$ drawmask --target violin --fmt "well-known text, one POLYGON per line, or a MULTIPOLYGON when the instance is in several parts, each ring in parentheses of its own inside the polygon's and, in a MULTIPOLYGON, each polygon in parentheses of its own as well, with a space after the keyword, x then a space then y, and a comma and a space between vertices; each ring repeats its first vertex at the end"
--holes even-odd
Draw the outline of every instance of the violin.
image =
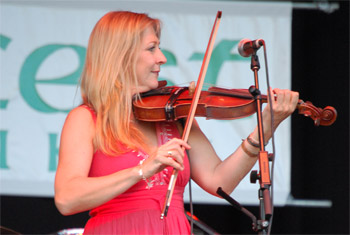
MULTIPOLYGON (((142 121, 174 121, 188 116, 193 97, 193 86, 186 87, 170 86, 164 86, 162 81, 162 87, 140 94, 140 99, 133 99, 133 110, 135 118, 142 121)), ((228 89, 216 87, 211 87, 206 91, 201 91, 196 111, 195 116, 200 117, 204 117, 208 119, 229 120, 243 118, 251 115, 256 112, 256 100, 248 89, 228 89)), ((311 118, 316 126, 327 126, 331 125, 335 122, 337 115, 335 108, 328 106, 323 109, 314 106, 311 102, 307 101, 299 100, 297 105, 298 113, 311 118)), ((263 103, 267 103, 267 95, 260 95, 259 98, 263 103)))

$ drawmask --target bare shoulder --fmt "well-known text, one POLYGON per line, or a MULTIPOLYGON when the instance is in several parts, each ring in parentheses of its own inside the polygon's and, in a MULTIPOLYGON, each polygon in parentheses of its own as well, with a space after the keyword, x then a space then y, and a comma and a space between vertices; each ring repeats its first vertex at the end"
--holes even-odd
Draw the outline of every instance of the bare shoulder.
POLYGON ((91 111, 87 108, 83 106, 78 106, 70 111, 66 119, 67 120, 83 122, 93 122, 93 117, 91 111))
POLYGON ((64 128, 69 130, 67 131, 71 131, 78 130, 82 133, 88 134, 86 133, 90 132, 91 135, 95 128, 95 125, 91 111, 86 108, 87 107, 80 106, 71 110, 67 116, 65 121, 64 128))
POLYGON ((75 108, 70 111, 67 117, 68 118, 87 118, 87 119, 91 118, 92 121, 92 115, 90 110, 86 107, 82 106, 79 106, 75 108))

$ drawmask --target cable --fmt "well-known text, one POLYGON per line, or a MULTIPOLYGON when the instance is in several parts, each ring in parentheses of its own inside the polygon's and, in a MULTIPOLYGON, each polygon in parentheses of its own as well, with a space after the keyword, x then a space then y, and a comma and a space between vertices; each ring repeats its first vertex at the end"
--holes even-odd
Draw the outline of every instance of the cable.
POLYGON ((274 203, 273 202, 273 188, 274 190, 273 183, 274 171, 275 161, 275 157, 276 151, 275 151, 274 126, 274 116, 272 106, 272 95, 270 89, 270 83, 269 79, 268 66, 266 48, 265 41, 263 45, 264 51, 265 68, 266 72, 266 81, 268 92, 268 98, 270 107, 271 123, 271 131, 272 153, 273 159, 272 157, 271 176, 271 180, 270 178, 271 183, 271 187, 270 194, 272 211, 271 216, 269 220, 269 225, 267 234, 270 234, 273 220, 274 203))

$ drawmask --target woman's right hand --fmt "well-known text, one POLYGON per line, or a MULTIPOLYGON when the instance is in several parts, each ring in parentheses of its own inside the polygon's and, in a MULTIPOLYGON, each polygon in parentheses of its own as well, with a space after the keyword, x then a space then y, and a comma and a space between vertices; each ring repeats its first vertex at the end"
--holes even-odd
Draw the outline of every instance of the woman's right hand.
POLYGON ((184 141, 182 139, 174 138, 159 147, 143 162, 142 166, 142 170, 145 177, 148 178, 161 171, 165 168, 169 166, 173 167, 175 169, 180 171, 184 170, 184 166, 183 162, 185 149, 190 149, 191 147, 184 141))

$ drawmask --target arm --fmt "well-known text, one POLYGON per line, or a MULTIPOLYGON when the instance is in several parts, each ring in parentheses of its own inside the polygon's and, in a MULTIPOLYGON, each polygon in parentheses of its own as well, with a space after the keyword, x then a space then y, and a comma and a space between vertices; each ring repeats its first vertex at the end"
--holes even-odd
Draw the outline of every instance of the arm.
POLYGON ((59 159, 55 182, 55 202, 58 209, 62 214, 67 215, 72 214, 91 209, 106 202, 125 191, 141 179, 138 173, 138 167, 123 170, 107 176, 99 177, 88 177, 94 149, 92 142, 95 129, 95 125, 92 119, 90 112, 84 108, 78 107, 70 112, 66 120, 62 131, 59 155, 59 159))
POLYGON ((127 190, 142 179, 139 170, 142 169, 143 174, 147 179, 167 166, 171 166, 179 170, 183 170, 183 153, 180 146, 190 147, 180 139, 174 139, 156 149, 141 166, 137 166, 116 172, 110 175, 99 177, 88 177, 94 151, 93 143, 93 139, 95 131, 95 125, 93 120, 89 111, 82 107, 78 107, 70 112, 66 120, 62 131, 59 155, 59 159, 55 182, 55 203, 59 211, 64 215, 68 215, 92 209, 114 198, 127 190), (173 154, 172 158, 167 157, 170 150, 173 154))
MULTIPOLYGON (((222 187, 225 192, 230 194, 251 169, 257 161, 257 157, 248 156, 241 146, 238 147, 236 151, 223 161, 220 160, 210 143, 200 129, 196 122, 192 127, 189 139, 189 143, 191 147, 190 153, 191 159, 192 177, 198 185, 211 194, 216 195, 216 191, 218 187, 222 187)), ((298 100, 298 93, 285 90, 276 89, 272 92, 276 95, 276 98, 273 102, 274 122, 274 129, 295 110, 298 100)), ((264 137, 267 142, 271 137, 271 125, 270 108, 268 104, 263 111, 264 137)), ((259 149, 244 141, 244 145, 249 152, 250 152, 258 155, 259 149)), ((257 126, 250 136, 255 142, 259 142, 257 126)))

